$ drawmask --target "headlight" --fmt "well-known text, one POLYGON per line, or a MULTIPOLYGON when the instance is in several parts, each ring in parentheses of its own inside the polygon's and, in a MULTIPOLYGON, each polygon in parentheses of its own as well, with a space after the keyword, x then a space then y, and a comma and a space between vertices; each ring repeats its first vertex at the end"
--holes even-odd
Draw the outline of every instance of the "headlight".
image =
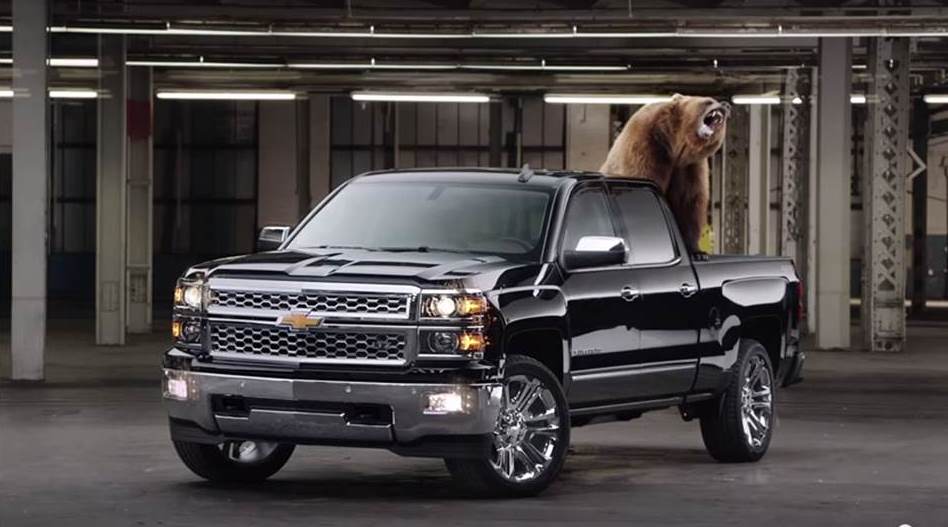
POLYGON ((422 316, 426 318, 463 318, 474 317, 486 314, 488 307, 487 301, 483 294, 477 293, 466 293, 460 294, 453 293, 449 294, 427 294, 422 297, 422 316))
POLYGON ((201 282, 190 280, 180 279, 174 291, 174 303, 176 307, 184 307, 197 310, 204 308, 204 303, 205 285, 201 282))

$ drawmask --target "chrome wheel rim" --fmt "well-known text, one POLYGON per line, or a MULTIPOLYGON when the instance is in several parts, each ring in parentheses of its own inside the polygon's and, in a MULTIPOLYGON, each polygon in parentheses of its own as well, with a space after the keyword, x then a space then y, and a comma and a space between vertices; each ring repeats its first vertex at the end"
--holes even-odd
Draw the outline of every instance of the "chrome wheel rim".
POLYGON ((497 474, 508 481, 519 483, 531 481, 540 477, 552 465, 555 450, 560 439, 560 411, 552 391, 537 378, 526 375, 515 375, 506 379, 503 390, 502 406, 493 435, 493 445, 490 463, 497 474))
POLYGON ((230 460, 237 463, 246 464, 256 463, 264 460, 276 450, 278 443, 247 441, 228 441, 218 445, 224 455, 230 460))
POLYGON ((772 424, 773 410, 773 400, 772 379, 770 371, 763 357, 755 355, 748 361, 741 388, 741 418, 744 435, 749 447, 760 450, 767 438, 772 424))

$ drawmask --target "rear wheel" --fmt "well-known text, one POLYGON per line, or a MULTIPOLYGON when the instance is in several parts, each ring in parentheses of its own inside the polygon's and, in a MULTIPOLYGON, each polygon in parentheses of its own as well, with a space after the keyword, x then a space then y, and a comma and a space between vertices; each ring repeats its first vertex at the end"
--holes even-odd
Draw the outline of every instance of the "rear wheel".
POLYGON ((541 363, 529 357, 511 356, 506 363, 501 411, 493 435, 489 458, 485 459, 445 459, 447 467, 457 482, 480 494, 516 497, 535 495, 547 488, 555 479, 562 468, 569 444, 570 426, 567 402, 561 384, 555 375, 541 363))
POLYGON ((731 384, 720 399, 709 404, 700 421, 703 440, 710 455, 720 462, 754 462, 763 457, 769 446, 773 433, 775 409, 773 370, 765 348, 757 341, 747 339, 742 341, 738 360, 734 367, 734 375, 731 384))
POLYGON ((263 481, 279 471, 288 461, 294 450, 295 445, 252 441, 228 441, 215 445, 178 441, 174 441, 174 447, 180 458, 189 469, 197 475, 214 482, 225 483, 250 483, 263 481))

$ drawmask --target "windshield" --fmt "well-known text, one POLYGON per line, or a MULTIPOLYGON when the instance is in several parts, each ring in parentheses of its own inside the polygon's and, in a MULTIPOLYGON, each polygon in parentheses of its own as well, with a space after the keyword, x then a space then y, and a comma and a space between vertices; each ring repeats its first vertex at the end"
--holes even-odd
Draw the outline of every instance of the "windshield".
POLYGON ((522 184, 471 184, 428 182, 375 182, 353 182, 343 189, 318 211, 289 243, 288 248, 357 248, 398 251, 444 251, 489 254, 538 259, 547 216, 552 200, 552 189, 529 188, 522 184))

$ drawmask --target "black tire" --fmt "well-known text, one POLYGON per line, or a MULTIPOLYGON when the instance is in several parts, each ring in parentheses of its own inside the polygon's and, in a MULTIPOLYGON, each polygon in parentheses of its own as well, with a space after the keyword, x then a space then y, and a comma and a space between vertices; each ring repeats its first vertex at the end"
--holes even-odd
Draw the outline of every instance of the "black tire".
POLYGON ((195 474, 210 481, 217 483, 253 483, 262 482, 280 470, 287 462, 295 449, 295 445, 289 444, 279 444, 270 452, 259 459, 251 461, 237 461, 225 454, 224 449, 234 443, 226 443, 218 445, 196 443, 180 441, 173 441, 174 447, 182 462, 195 474))
MULTIPOLYGON (((568 404, 560 380, 543 364, 527 356, 513 355, 507 359, 505 367, 505 392, 520 379, 537 379, 556 403, 556 416, 543 421, 549 425, 556 425, 555 431, 547 431, 540 437, 531 433, 529 441, 536 447, 535 437, 542 441, 555 437, 555 442, 546 443, 545 451, 551 447, 549 461, 536 477, 523 481, 511 481, 500 474, 500 468, 495 468, 492 458, 498 453, 496 442, 491 448, 491 458, 479 459, 445 459, 445 464, 457 483, 479 496, 514 497, 534 496, 546 489, 559 475, 568 452, 570 437, 570 422, 568 404)), ((547 402, 535 400, 524 407, 523 412, 531 412, 541 404, 545 407, 547 402)), ((522 460, 511 453, 509 459, 516 459, 513 463, 520 463, 524 466, 522 460)), ((503 412, 498 423, 498 431, 503 420, 503 412)), ((521 431, 522 423, 515 428, 521 431)), ((524 383, 520 390, 528 388, 524 383)), ((544 392, 543 397, 550 398, 544 392)), ((519 390, 515 395, 520 396, 519 390)))
MULTIPOLYGON (((776 384, 771 363, 765 348, 757 341, 744 338, 741 342, 738 358, 731 371, 732 382, 718 400, 709 401, 700 418, 702 437, 708 453, 717 461, 730 463, 755 462, 762 458, 768 449, 774 431, 776 403, 774 395, 776 384), (768 379, 769 388, 768 392, 769 396, 759 395, 751 402, 763 404, 764 399, 769 400, 770 413, 766 420, 749 419, 745 427, 745 400, 744 391, 750 380, 751 368, 761 367, 767 370, 760 374, 768 379), (762 421, 766 424, 762 432, 759 426, 762 421)), ((755 383, 758 388, 762 385, 755 383)))

